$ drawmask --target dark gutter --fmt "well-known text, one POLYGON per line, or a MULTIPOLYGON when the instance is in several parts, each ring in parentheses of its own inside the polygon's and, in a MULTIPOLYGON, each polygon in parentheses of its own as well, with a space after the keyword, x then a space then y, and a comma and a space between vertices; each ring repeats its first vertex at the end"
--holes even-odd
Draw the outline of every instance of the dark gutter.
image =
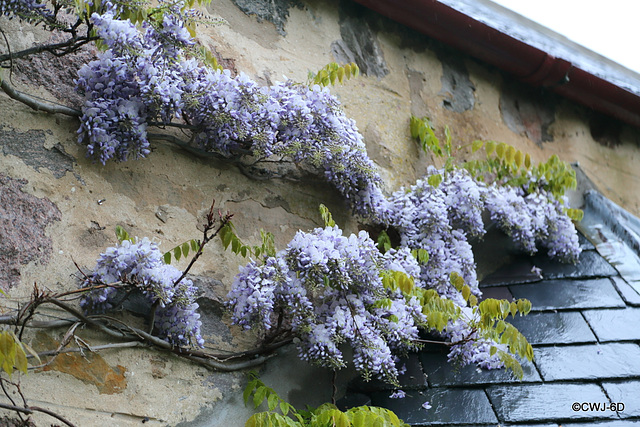
MULTIPOLYGON (((608 79, 606 73, 595 73, 584 69, 569 55, 564 59, 553 55, 542 49, 482 22, 440 1, 434 0, 354 0, 364 6, 485 62, 501 69, 523 81, 536 86, 548 87, 561 95, 595 110, 614 117, 636 127, 640 127, 640 76, 613 63, 616 74, 622 68, 625 79, 630 81, 629 86, 637 91, 637 94, 628 88, 624 88, 608 79)), ((611 62, 579 47, 577 57, 586 52, 589 60, 597 59, 606 62, 611 62)), ((576 46, 566 39, 566 45, 575 50, 576 46)), ((483 6, 487 6, 487 2, 480 2, 483 6)), ((498 5, 491 5, 492 11, 498 5)), ((557 40, 552 38, 552 43, 557 40)))

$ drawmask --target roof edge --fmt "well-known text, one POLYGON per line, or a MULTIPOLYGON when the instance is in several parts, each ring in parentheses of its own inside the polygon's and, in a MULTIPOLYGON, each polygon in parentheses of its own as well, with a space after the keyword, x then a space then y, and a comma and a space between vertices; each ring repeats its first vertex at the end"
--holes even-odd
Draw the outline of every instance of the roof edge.
MULTIPOLYGON (((476 58, 497 67, 523 81, 536 86, 546 87, 567 98, 636 127, 640 127, 640 93, 635 93, 611 79, 601 76, 602 73, 586 70, 583 61, 574 61, 561 58, 549 51, 528 43, 478 20, 473 17, 437 0, 354 0, 358 3, 391 19, 451 46, 476 58)), ((565 43, 567 47, 575 50, 575 44, 560 35, 556 43, 565 43)))

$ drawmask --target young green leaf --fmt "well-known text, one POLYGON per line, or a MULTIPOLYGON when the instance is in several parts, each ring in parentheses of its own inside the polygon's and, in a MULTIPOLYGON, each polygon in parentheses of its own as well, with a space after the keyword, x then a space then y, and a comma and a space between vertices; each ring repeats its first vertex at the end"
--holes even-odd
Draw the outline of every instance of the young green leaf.
POLYGON ((432 174, 427 180, 428 184, 434 187, 438 187, 442 181, 443 179, 442 175, 440 174, 432 174))
POLYGON ((119 243, 121 243, 126 240, 128 240, 132 242, 134 242, 134 241, 130 236, 126 230, 122 227, 118 225, 115 229, 116 236, 117 238, 119 243))
POLYGON ((332 216, 328 208, 323 204, 319 205, 319 210, 322 218, 325 224, 325 227, 334 227, 336 224, 332 217, 332 216))
POLYGON ((475 140, 472 144, 472 152, 474 153, 484 146, 484 142, 480 140, 475 140))

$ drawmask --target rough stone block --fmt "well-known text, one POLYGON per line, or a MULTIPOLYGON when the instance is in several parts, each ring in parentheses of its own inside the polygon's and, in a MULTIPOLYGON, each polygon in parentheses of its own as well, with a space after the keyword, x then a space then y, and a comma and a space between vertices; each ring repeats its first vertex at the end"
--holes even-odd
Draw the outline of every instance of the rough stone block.
POLYGON ((27 183, 27 180, 11 178, 0 173, 0 289, 7 290, 20 282, 22 266, 36 260, 44 265, 48 263, 52 250, 52 240, 45 231, 46 227, 52 222, 61 220, 61 213, 56 205, 47 198, 38 198, 22 190, 27 183))

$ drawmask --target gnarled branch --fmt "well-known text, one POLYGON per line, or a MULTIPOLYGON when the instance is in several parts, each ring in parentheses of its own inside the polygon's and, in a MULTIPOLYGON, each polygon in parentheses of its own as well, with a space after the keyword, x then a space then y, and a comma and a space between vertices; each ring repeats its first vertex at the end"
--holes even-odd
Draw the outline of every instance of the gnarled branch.
POLYGON ((78 117, 82 114, 80 111, 66 106, 48 101, 39 100, 34 97, 17 90, 5 79, 0 78, 0 88, 10 97, 15 100, 19 101, 37 111, 42 111, 53 114, 61 114, 73 117, 78 117))

